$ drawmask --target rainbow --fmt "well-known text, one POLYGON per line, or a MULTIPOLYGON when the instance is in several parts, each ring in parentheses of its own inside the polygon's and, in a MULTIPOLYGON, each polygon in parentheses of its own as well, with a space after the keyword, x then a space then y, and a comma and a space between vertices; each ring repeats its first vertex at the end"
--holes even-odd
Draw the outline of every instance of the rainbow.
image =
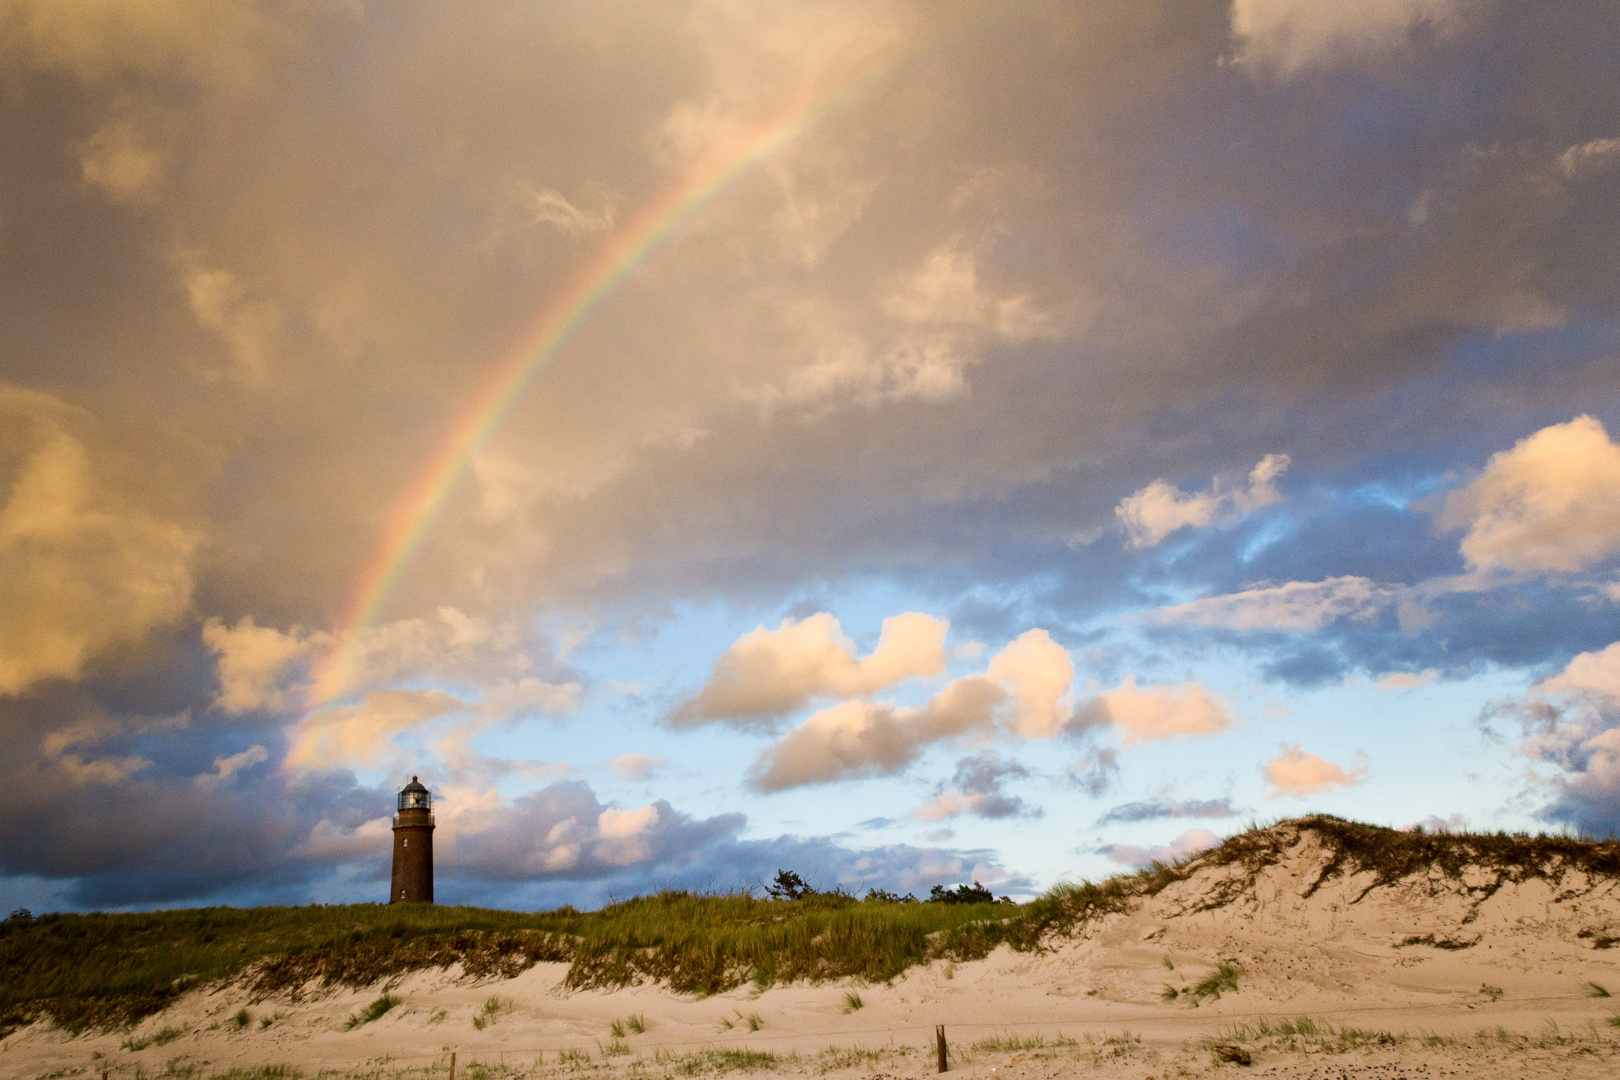
POLYGON ((888 68, 901 44, 898 38, 806 89, 766 116, 760 117, 697 161, 675 183, 625 221, 550 300, 514 349, 492 369, 451 427, 447 438, 397 503, 373 556, 365 565, 333 636, 334 644, 313 673, 306 707, 312 711, 342 696, 351 680, 361 631, 375 623, 402 573, 433 521, 473 461, 538 375, 545 370, 579 329, 646 260, 732 184, 789 144, 833 107, 888 68))

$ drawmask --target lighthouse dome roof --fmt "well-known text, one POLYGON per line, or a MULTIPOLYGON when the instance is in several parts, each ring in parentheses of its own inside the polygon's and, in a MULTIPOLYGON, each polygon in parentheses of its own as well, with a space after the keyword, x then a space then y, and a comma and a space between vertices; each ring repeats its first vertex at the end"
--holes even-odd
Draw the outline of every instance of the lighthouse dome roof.
POLYGON ((407 792, 413 792, 428 793, 429 789, 420 783, 418 777, 413 775, 411 782, 402 789, 402 793, 407 792))

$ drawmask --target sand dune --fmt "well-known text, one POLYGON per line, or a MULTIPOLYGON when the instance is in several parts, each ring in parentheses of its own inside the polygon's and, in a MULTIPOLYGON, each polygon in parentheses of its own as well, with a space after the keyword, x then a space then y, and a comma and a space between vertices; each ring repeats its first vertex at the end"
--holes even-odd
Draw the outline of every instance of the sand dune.
POLYGON ((303 995, 300 1000, 251 1000, 242 981, 195 991, 127 1033, 71 1036, 38 1022, 0 1042, 0 1075, 21 1077, 184 1072, 199 1076, 269 1066, 380 1076, 445 1075, 454 1051, 461 1076, 599 1071, 658 1076, 741 1069, 798 1075, 918 1076, 933 1073, 933 1026, 945 1024, 954 1071, 974 1075, 1168 1077, 1244 1069, 1218 1060, 1211 1043, 1237 1044, 1252 1056, 1249 1071, 1276 1076, 1612 1076, 1620 1069, 1620 924, 1620 875, 1563 859, 1505 861, 1462 838, 1450 843, 1447 858, 1411 868, 1356 850, 1308 819, 1249 834, 1183 868, 1165 885, 1032 954, 1001 948, 982 961, 915 967, 888 985, 804 984, 696 998, 649 985, 607 992, 566 990, 564 964, 540 964, 509 980, 469 981, 456 968, 418 972, 388 988, 402 1003, 369 1024, 346 1025, 386 988, 303 995))

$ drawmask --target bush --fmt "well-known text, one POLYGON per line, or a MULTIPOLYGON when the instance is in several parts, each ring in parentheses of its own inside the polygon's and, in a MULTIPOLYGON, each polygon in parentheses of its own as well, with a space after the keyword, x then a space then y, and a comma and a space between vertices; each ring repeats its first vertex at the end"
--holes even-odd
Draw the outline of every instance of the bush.
POLYGON ((941 885, 932 886, 928 903, 963 904, 995 903, 996 899, 989 889, 975 881, 971 887, 959 884, 954 890, 947 890, 941 885))
POLYGON ((780 869, 773 884, 766 886, 766 892, 774 900, 797 901, 816 894, 816 890, 810 886, 795 872, 780 869))

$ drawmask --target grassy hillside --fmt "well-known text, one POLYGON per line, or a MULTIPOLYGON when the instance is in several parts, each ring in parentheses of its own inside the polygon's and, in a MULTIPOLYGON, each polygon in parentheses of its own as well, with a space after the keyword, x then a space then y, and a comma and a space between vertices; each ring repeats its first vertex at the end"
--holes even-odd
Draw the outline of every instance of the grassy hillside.
POLYGON ((821 893, 790 901, 666 891, 583 913, 568 908, 532 914, 464 907, 381 905, 194 909, 136 914, 57 914, 0 923, 0 1035, 43 1014, 70 1030, 130 1023, 162 1009, 189 986, 245 976, 255 994, 299 994, 313 987, 368 985, 416 970, 459 963, 474 976, 513 976, 540 961, 569 962, 568 984, 576 988, 613 987, 654 979, 679 992, 713 993, 741 985, 854 977, 882 980, 935 957, 967 959, 983 956, 1004 940, 1027 950, 1051 933, 1124 903, 1125 887, 1117 883, 1062 888, 1030 904, 962 903, 898 903, 821 893))
POLYGON ((299 995, 313 988, 366 986, 417 970, 459 963, 476 976, 513 976, 540 961, 568 962, 567 983, 574 988, 615 987, 652 979, 682 993, 716 993, 742 985, 853 977, 881 982, 930 959, 979 959, 1003 941, 1020 950, 1031 950, 1207 866, 1242 865, 1251 877, 1282 856, 1308 829, 1334 854, 1320 880, 1369 870, 1379 884, 1434 867, 1453 876, 1469 865, 1494 869, 1499 883, 1579 869, 1594 877, 1620 877, 1620 843, 1544 836, 1404 832, 1318 816, 1245 831, 1192 861, 1090 884, 1060 886, 1028 904, 861 901, 842 894, 813 894, 792 901, 666 891, 584 913, 568 908, 534 914, 450 906, 380 905, 195 909, 137 914, 61 914, 0 922, 0 1035, 43 1014, 70 1030, 125 1024, 160 1010, 191 985, 244 977, 255 994, 299 995))

